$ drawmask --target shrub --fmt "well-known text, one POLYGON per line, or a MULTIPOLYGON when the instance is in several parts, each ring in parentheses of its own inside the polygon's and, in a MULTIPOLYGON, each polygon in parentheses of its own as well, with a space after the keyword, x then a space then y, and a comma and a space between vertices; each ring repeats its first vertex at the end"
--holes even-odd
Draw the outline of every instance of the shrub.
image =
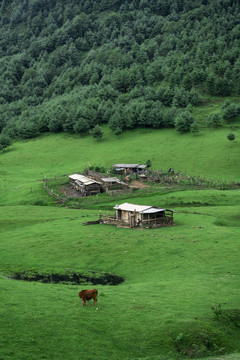
POLYGON ((73 128, 76 133, 82 134, 86 134, 88 132, 89 128, 89 124, 86 119, 82 118, 80 118, 80 120, 79 118, 75 124, 74 124, 73 128))
POLYGON ((103 136, 103 131, 101 129, 99 125, 97 125, 93 128, 92 132, 92 136, 98 140, 100 140, 103 136))
POLYGON ((11 140, 9 136, 5 135, 1 134, 3 135, 0 135, 0 150, 1 150, 7 147, 11 144, 11 140))
POLYGON ((195 134, 199 133, 199 127, 197 122, 195 121, 191 124, 190 129, 191 133, 195 134))
POLYGON ((238 116, 238 109, 236 105, 234 104, 230 104, 224 107, 223 106, 222 112, 222 116, 225 121, 228 122, 234 121, 238 116))
POLYGON ((216 128, 222 126, 222 122, 221 117, 219 113, 213 113, 215 114, 211 114, 207 119, 207 125, 210 127, 214 127, 216 128))
POLYGON ((184 111, 177 116, 175 120, 175 126, 176 130, 182 133, 187 132, 189 132, 194 121, 194 118, 192 114, 188 111, 184 111))
POLYGON ((150 168, 152 164, 151 161, 152 160, 147 160, 146 162, 147 168, 150 168))
POLYGON ((231 133, 227 135, 227 139, 230 141, 236 140, 235 139, 235 135, 232 133, 231 133))
POLYGON ((122 134, 122 129, 119 127, 118 126, 114 132, 114 135, 118 135, 117 136, 122 134))

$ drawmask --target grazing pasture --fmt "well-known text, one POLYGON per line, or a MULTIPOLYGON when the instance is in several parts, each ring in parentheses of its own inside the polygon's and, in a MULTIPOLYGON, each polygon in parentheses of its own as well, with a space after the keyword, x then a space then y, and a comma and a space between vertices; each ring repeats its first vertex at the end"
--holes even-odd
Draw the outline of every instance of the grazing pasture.
MULTIPOLYGON (((125 359, 164 360, 213 356, 214 359, 238 360, 240 351, 239 337, 240 319, 239 257, 240 231, 240 190, 202 190, 176 191, 156 189, 153 193, 134 192, 134 203, 174 208, 177 212, 174 216, 175 226, 155 229, 137 230, 102 225, 82 226, 84 222, 97 219, 99 211, 99 203, 79 209, 70 209, 58 205, 46 193, 41 180, 46 176, 51 177, 83 170, 87 162, 108 167, 117 162, 143 162, 150 158, 154 168, 166 168, 173 167, 184 172, 227 181, 237 181, 239 174, 237 151, 239 144, 228 144, 221 129, 196 136, 190 135, 176 136, 174 130, 149 131, 144 135, 140 129, 113 139, 106 131, 102 142, 96 142, 88 137, 84 138, 62 134, 41 137, 33 141, 14 143, 7 151, 0 154, 1 167, 0 208, 0 301, 1 337, 0 358, 6 360, 46 359, 77 360, 83 355, 86 360, 125 359), (64 282, 56 284, 13 280, 10 274, 27 270, 52 274, 62 271, 90 271, 111 273, 124 277, 125 281, 118 286, 94 285, 84 282, 80 285, 64 282), (78 294, 81 289, 98 289, 98 302, 96 308, 90 300, 89 306, 82 307, 78 294), (213 155, 204 147, 212 145, 213 155), (197 166, 196 155, 202 149, 197 166), (189 153, 184 152, 184 138, 189 153)), ((115 205, 115 199, 103 195, 101 204, 106 210, 115 205)), ((130 193, 123 201, 132 202, 130 193)))

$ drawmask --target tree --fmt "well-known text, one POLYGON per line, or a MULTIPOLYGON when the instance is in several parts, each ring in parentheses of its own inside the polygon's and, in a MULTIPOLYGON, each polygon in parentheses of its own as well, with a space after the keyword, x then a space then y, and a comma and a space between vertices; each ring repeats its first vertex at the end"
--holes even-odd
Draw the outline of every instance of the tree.
POLYGON ((92 133, 92 136, 98 140, 100 140, 103 136, 103 131, 102 131, 100 126, 98 125, 96 125, 93 129, 91 133, 92 133))
POLYGON ((11 144, 11 140, 9 136, 2 134, 0 136, 0 150, 4 149, 10 145, 11 144))
POLYGON ((174 106, 183 108, 187 107, 187 106, 189 102, 188 96, 188 92, 186 91, 182 88, 176 88, 175 91, 173 102, 173 104, 174 106))
POLYGON ((216 128, 222 125, 221 117, 219 113, 213 113, 215 114, 211 114, 207 119, 207 125, 210 127, 216 127, 216 128))
POLYGON ((224 96, 228 96, 231 95, 232 91, 233 85, 232 81, 226 78, 218 78, 216 82, 216 95, 224 96))
POLYGON ((229 133, 227 136, 227 138, 230 142, 231 141, 235 140, 235 135, 233 133, 229 133))
POLYGON ((223 107, 222 112, 222 116, 225 121, 229 122, 233 121, 237 118, 238 114, 237 106, 234 104, 230 104, 228 105, 223 107))
POLYGON ((86 119, 82 118, 81 118, 77 120, 73 127, 74 131, 77 133, 82 134, 86 134, 88 132, 89 128, 89 124, 86 119))
POLYGON ((39 126, 36 122, 35 119, 30 119, 28 120, 22 116, 18 122, 17 125, 17 133, 20 138, 26 139, 33 138, 39 135, 40 131, 39 130, 39 126))
POLYGON ((194 134, 200 133, 199 132, 199 126, 197 122, 195 121, 191 124, 190 128, 190 132, 194 134))
POLYGON ((117 128, 123 129, 125 127, 124 120, 124 119, 121 112, 120 107, 111 117, 108 123, 109 127, 114 133, 117 128))
POLYGON ((192 114, 188 111, 183 111, 185 112, 182 112, 176 117, 175 122, 175 126, 176 130, 182 133, 187 132, 188 132, 191 130, 191 126, 194 121, 194 118, 192 114))

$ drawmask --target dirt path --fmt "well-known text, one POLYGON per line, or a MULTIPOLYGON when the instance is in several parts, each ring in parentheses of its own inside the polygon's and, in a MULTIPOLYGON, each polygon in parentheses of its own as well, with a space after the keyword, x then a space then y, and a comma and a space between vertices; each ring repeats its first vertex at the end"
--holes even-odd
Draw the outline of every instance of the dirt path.
POLYGON ((141 189, 142 188, 151 187, 148 185, 146 185, 141 182, 134 180, 133 180, 130 185, 131 188, 141 189))
POLYGON ((65 185, 61 187, 61 191, 63 195, 64 194, 67 197, 75 198, 79 198, 82 197, 79 191, 77 191, 69 186, 70 185, 65 185))

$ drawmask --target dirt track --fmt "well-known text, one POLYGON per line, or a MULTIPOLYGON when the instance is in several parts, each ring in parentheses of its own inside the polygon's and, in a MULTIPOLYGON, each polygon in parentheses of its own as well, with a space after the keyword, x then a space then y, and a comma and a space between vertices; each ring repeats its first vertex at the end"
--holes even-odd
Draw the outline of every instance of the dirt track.
POLYGON ((144 185, 144 184, 138 181, 134 180, 133 180, 130 185, 131 188, 135 188, 138 189, 149 187, 148 185, 144 185))

